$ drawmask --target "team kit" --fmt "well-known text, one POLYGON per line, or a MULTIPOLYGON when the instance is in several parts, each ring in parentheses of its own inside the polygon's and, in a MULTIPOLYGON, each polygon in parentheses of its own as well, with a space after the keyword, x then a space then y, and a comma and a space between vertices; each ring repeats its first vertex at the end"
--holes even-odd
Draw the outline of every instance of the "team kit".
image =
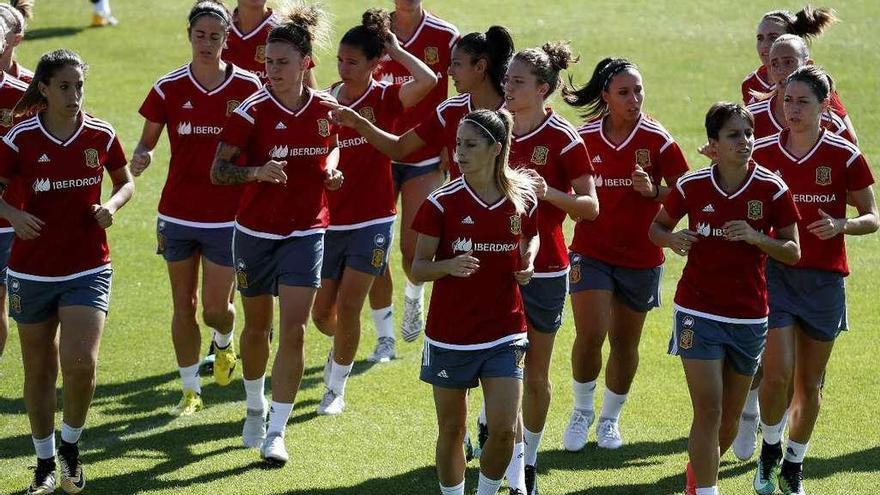
POLYGON ((106 232, 149 167, 164 130, 171 148, 156 221, 156 251, 167 263, 173 306, 171 334, 181 382, 181 400, 168 408, 173 416, 197 415, 204 406, 199 374, 208 365, 218 386, 228 386, 240 371, 245 394, 241 443, 277 467, 289 461, 285 433, 304 370, 304 336, 310 323, 333 342, 324 367, 320 415, 346 414, 345 391, 362 335, 360 316, 367 303, 377 334, 369 362, 382 363, 396 359, 398 339, 389 256, 395 244, 403 259, 402 340, 423 340, 420 379, 430 385, 437 412, 436 469, 440 494, 465 494, 465 463, 479 458, 478 495, 540 493, 537 461, 551 399, 549 372, 555 340, 568 301, 576 328, 571 358, 573 407, 561 441, 566 451, 580 452, 593 434, 600 449, 616 449, 625 444, 619 421, 638 367, 638 347, 647 314, 659 305, 665 248, 687 259, 674 296, 669 354, 680 357, 694 411, 682 484, 685 495, 718 495, 719 461, 728 449, 743 462, 755 457, 752 491, 760 495, 805 495, 805 458, 819 413, 821 389, 835 340, 847 327, 845 235, 869 235, 880 227, 871 172, 832 77, 810 58, 809 43, 838 19, 829 8, 769 11, 758 22, 755 39, 760 65, 742 81, 742 103, 716 102, 705 115, 707 167, 692 170, 675 139, 658 120, 642 111, 646 86, 638 67, 626 58, 603 58, 580 86, 564 74, 578 60, 568 43, 549 41, 538 47, 519 49, 503 25, 464 35, 417 0, 395 0, 393 10, 371 9, 334 44, 339 79, 329 86, 314 79, 314 50, 329 47, 328 13, 302 2, 274 12, 263 0, 238 0, 231 11, 218 0, 197 1, 186 18, 192 61, 156 79, 139 108, 144 130, 128 158, 112 125, 82 111, 85 60, 66 48, 43 54, 32 73, 14 58, 30 17, 32 0, 0 4, 0 185, 0 246, 6 287, 0 329, 1 354, 12 317, 20 335, 25 380, 24 395, 37 462, 27 494, 82 493, 87 481, 78 446, 95 389, 98 348, 110 303, 113 272, 106 232), (63 378, 63 420, 57 445, 54 415, 59 370, 63 378), (552 108, 551 97, 578 109, 584 122, 572 124, 552 108), (210 343, 203 347, 197 317, 211 329, 210 343), (476 426, 465 425, 469 406, 481 410, 476 426), (470 404, 469 389, 482 388, 482 404, 470 404), (264 386, 273 344, 271 391, 264 386), (597 400, 597 381, 604 365, 604 389, 597 400), (431 300, 425 308, 424 286, 432 282, 431 300), (106 179, 112 181, 109 198, 100 197, 106 179), (573 238, 563 236, 566 222, 573 224, 573 238), (234 311, 237 291, 244 316, 234 311))

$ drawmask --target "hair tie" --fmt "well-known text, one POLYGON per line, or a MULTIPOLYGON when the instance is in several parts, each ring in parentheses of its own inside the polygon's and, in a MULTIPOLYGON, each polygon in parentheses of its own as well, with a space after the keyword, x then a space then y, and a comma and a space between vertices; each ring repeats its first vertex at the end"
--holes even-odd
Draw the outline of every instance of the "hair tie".
POLYGON ((483 125, 475 120, 467 118, 460 121, 463 122, 468 122, 473 124, 481 128, 492 140, 494 144, 500 142, 495 137, 490 130, 483 125))

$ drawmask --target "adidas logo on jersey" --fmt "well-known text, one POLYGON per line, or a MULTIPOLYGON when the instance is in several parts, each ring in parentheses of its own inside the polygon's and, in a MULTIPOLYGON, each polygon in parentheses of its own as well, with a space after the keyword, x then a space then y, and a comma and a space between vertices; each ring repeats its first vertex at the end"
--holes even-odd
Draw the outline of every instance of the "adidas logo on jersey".
POLYGON ((38 160, 39 163, 46 163, 50 162, 50 160, 48 156, 44 153, 45 154, 42 154, 38 160))
POLYGON ((595 164, 601 164, 602 162, 601 156, 600 155, 596 155, 592 158, 591 162, 595 164))
POLYGON ((442 370, 436 375, 441 378, 448 379, 449 377, 447 372, 444 368, 444 370, 442 370))
POLYGON ((275 130, 282 130, 287 129, 286 125, 282 122, 280 120, 275 127, 275 130))
POLYGON ((715 211, 713 206, 710 202, 710 204, 707 204, 702 210, 703 212, 708 213, 714 213, 715 211))
POLYGON ((192 105, 191 101, 186 101, 182 106, 183 109, 193 109, 193 105, 192 105))
POLYGON ((472 225, 475 223, 473 219, 469 215, 465 217, 464 217, 461 222, 463 224, 472 225))

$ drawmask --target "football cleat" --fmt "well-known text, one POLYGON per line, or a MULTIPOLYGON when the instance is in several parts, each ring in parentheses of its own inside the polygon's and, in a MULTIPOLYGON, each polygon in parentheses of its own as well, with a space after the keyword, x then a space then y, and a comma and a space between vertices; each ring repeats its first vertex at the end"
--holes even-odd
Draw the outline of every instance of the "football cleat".
POLYGON ((233 346, 231 343, 228 347, 221 349, 217 347, 215 354, 215 359, 213 367, 213 375, 216 383, 220 386, 227 386, 232 380, 237 361, 237 357, 233 346))
POLYGON ((582 450, 586 444, 589 430, 595 419, 595 412, 592 410, 573 409, 569 422, 563 434, 563 446, 567 451, 576 452, 582 450))
POLYGON ((737 434, 732 445, 734 454, 739 459, 744 461, 748 460, 753 456, 757 446, 757 434, 759 426, 759 416, 750 414, 743 413, 740 418, 737 434))
POLYGON ((169 414, 173 416, 188 416, 203 409, 203 402, 199 394, 192 390, 185 389, 178 404, 169 411, 169 414))
POLYGON ((77 443, 67 443, 63 441, 58 449, 58 457, 60 476, 60 486, 65 493, 72 494, 80 493, 85 488, 85 478, 81 462, 79 460, 79 451, 77 443))
POLYGON ((622 446, 623 442, 619 429, 619 425, 617 421, 610 419, 600 418, 596 428, 597 438, 597 443, 598 447, 611 450, 616 449, 622 446))
POLYGON ((807 495, 804 488, 802 463, 796 463, 784 462, 779 472, 778 480, 780 492, 784 495, 807 495))

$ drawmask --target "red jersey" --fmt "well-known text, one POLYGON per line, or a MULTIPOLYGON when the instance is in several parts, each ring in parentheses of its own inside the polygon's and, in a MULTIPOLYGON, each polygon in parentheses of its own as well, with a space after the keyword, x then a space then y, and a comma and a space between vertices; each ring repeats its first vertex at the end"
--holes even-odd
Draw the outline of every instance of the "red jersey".
POLYGON ((440 239, 434 260, 449 259, 470 251, 479 261, 479 268, 468 278, 446 276, 434 281, 426 327, 426 340, 435 346, 463 350, 485 349, 509 341, 525 337, 527 328, 520 291, 513 273, 521 269, 520 239, 530 238, 537 234, 536 222, 537 208, 532 205, 526 214, 518 214, 511 202, 504 198, 491 205, 487 204, 474 193, 463 178, 458 178, 434 191, 422 205, 416 216, 412 227, 419 233, 440 239))
POLYGON ((171 155, 167 178, 158 207, 160 218, 170 222, 196 227, 220 227, 232 225, 243 190, 243 186, 216 186, 210 182, 210 171, 217 148, 219 135, 227 119, 239 104, 262 86, 259 79, 252 74, 231 64, 227 64, 227 76, 222 84, 210 91, 201 86, 192 73, 188 64, 160 78, 153 87, 140 108, 140 114, 149 121, 167 126, 171 155))
POLYGON ((21 181, 33 191, 26 198, 23 210, 44 221, 39 237, 31 240, 15 239, 8 264, 10 273, 27 280, 48 281, 67 280, 98 271, 106 267, 110 262, 106 233, 98 224, 91 210, 92 205, 100 204, 102 183, 105 170, 114 171, 127 165, 125 155, 113 128, 108 123, 82 113, 80 127, 66 141, 61 141, 49 133, 42 125, 40 115, 26 119, 8 132, 0 146, 0 176, 21 181))
MULTIPOLYGON (((247 33, 242 33, 235 23, 231 25, 228 34, 228 38, 221 55, 222 59, 246 70, 257 76, 263 84, 267 83, 268 79, 265 67, 265 54, 266 42, 270 31, 279 24, 270 8, 268 14, 259 25, 247 33)), ((237 16, 237 9, 233 16, 237 16)))
MULTIPOLYGON (((330 230, 346 230, 393 221, 396 214, 396 199, 391 171, 391 160, 371 145, 353 129, 343 128, 339 129, 340 168, 345 178, 341 189, 327 192, 330 212, 330 230)), ((348 106, 380 128, 385 129, 391 128, 394 118, 404 109, 399 96, 401 85, 372 81, 369 87, 361 96, 348 106)))
POLYGON ((808 225, 821 218, 817 210, 821 209, 836 219, 845 217, 847 207, 846 200, 847 192, 860 190, 872 185, 874 181, 869 167, 863 155, 855 145, 825 130, 811 150, 799 159, 791 155, 784 147, 790 132, 786 129, 779 134, 756 141, 753 157, 761 165, 776 172, 790 188, 801 217, 798 223, 800 237, 801 257, 796 267, 838 272, 844 275, 849 273, 845 248, 844 233, 828 240, 821 240, 807 229, 808 225))
MULTIPOLYGON (((549 186, 564 192, 570 192, 572 188, 572 181, 593 172, 588 153, 583 141, 573 126, 550 109, 545 119, 536 129, 523 136, 513 135, 509 160, 511 166, 515 168, 526 167, 534 170, 542 176, 549 186)), ((541 242, 539 252, 535 261, 535 277, 553 277, 567 274, 569 264, 562 225, 567 213, 548 202, 541 199, 539 203, 539 230, 541 242)))
POLYGON ((28 84, 33 80, 34 76, 34 72, 26 68, 21 66, 17 61, 13 61, 8 72, 12 76, 28 84))
POLYGON ((297 111, 290 110, 275 98, 268 87, 264 86, 247 99, 233 112, 220 135, 220 141, 240 148, 247 158, 243 166, 261 166, 271 159, 288 162, 285 169, 289 181, 284 185, 265 182, 248 182, 237 211, 236 228, 251 235, 271 239, 280 239, 323 232, 327 226, 329 217, 324 182, 327 157, 335 147, 337 129, 328 119, 328 108, 320 104, 322 100, 336 102, 329 94, 304 87, 306 103, 297 111))
MULTIPOLYGON (((409 40, 399 40, 402 48, 424 62, 437 75, 438 83, 418 104, 404 111, 397 117, 394 128, 395 132, 401 134, 417 126, 426 116, 433 112, 448 97, 448 70, 451 63, 451 49, 460 37, 459 31, 452 25, 425 11, 419 25, 409 40)), ((386 55, 383 55, 379 66, 373 75, 376 79, 400 85, 414 79, 406 68, 386 55)), ((403 159, 401 163, 414 164, 422 166, 436 164, 439 160, 440 143, 432 140, 424 147, 403 159)))
POLYGON ((776 85, 769 83, 769 77, 768 70, 765 66, 761 65, 746 77, 741 84, 741 91, 744 105, 749 105, 758 101, 752 93, 765 94, 771 92, 776 85))
MULTIPOLYGON (((754 135, 757 140, 766 137, 771 136, 780 132, 785 128, 783 123, 779 122, 775 117, 772 110, 774 104, 778 95, 752 104, 746 108, 753 114, 755 120, 754 135)), ((832 132, 851 142, 855 141, 843 119, 832 109, 831 111, 823 112, 820 117, 822 127, 828 129, 832 132)))
MULTIPOLYGON (((461 175, 460 170, 454 160, 458 124, 466 115, 475 110, 470 94, 466 93, 448 99, 443 102, 424 120, 414 129, 419 138, 428 143, 441 142, 441 149, 445 149, 448 154, 450 179, 455 179, 461 175)), ((503 107, 503 102, 502 104, 497 110, 503 107)))
MULTIPOLYGON (((4 135, 21 119, 15 119, 13 115, 13 109, 24 93, 28 85, 22 81, 0 71, 0 136, 4 135)), ((26 192, 19 181, 13 181, 8 184, 2 198, 12 206, 21 209, 26 192)), ((0 233, 7 233, 14 231, 7 220, 0 218, 0 233)))
POLYGON ((649 175, 653 183, 659 185, 663 179, 671 186, 677 178, 688 171, 688 164, 679 146, 663 126, 643 114, 630 135, 619 145, 613 144, 605 135, 603 129, 604 118, 600 117, 587 123, 578 130, 592 156, 596 190, 600 206, 599 216, 594 221, 579 221, 575 226, 571 250, 616 266, 640 269, 657 267, 664 262, 663 250, 652 243, 646 234, 661 205, 652 198, 646 198, 633 189, 632 175, 638 163, 649 175))
POLYGON ((717 183, 715 165, 687 174, 679 179, 663 205, 671 218, 678 219, 688 215, 689 230, 696 232, 698 238, 689 251, 686 264, 675 295, 676 308, 698 316, 729 323, 762 323, 767 321, 768 310, 765 268, 767 255, 758 248, 742 241, 731 242, 725 239, 723 226, 730 220, 746 220, 753 229, 768 234, 773 229, 786 227, 798 222, 798 212, 787 186, 779 177, 751 161, 747 178, 736 192, 728 195, 717 183))

